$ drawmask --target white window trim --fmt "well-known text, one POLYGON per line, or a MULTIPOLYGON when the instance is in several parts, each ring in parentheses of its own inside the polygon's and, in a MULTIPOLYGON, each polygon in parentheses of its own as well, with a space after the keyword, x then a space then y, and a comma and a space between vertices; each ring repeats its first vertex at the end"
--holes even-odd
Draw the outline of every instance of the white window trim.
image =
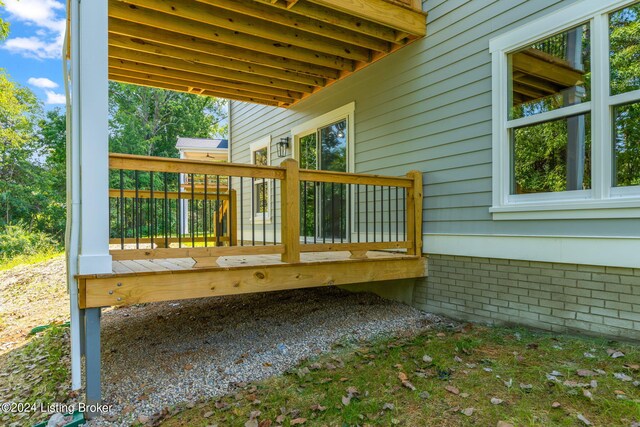
POLYGON ((317 131, 318 129, 344 119, 347 119, 347 172, 355 172, 355 122, 354 118, 355 106, 355 101, 343 106, 296 126, 292 127, 291 132, 293 141, 292 148, 292 158, 299 161, 299 143, 301 138, 317 131))
POLYGON ((490 51, 492 55, 492 124, 493 138, 492 147, 493 197, 491 211, 494 220, 590 218, 617 218, 640 217, 640 186, 628 187, 612 187, 612 151, 611 122, 613 106, 640 99, 640 90, 613 96, 609 96, 608 23, 608 14, 634 3, 638 0, 617 0, 604 2, 600 0, 582 0, 490 40, 490 51), (507 54, 537 41, 587 22, 591 24, 592 38, 592 101, 516 120, 507 121, 508 88, 507 81, 508 77, 507 54), (586 190, 518 195, 510 195, 511 170, 510 163, 510 144, 508 133, 510 128, 580 113, 590 110, 592 117, 592 189, 586 190))
MULTIPOLYGON (((272 188, 270 180, 266 180, 267 188, 267 211, 265 214, 252 212, 251 221, 256 224, 269 223, 271 222, 272 202, 272 188)), ((250 163, 255 165, 254 153, 260 149, 267 148, 267 165, 271 165, 271 134, 250 144, 250 163)), ((254 198, 253 190, 254 192, 255 185, 266 181, 263 179, 256 179, 251 190, 252 194, 254 198)))

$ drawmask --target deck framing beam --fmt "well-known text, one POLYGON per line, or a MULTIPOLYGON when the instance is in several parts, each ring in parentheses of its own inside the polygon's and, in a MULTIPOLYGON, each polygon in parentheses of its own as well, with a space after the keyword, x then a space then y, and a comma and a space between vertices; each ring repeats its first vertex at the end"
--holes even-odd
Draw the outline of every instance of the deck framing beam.
POLYGON ((293 264, 256 265, 252 266, 207 268, 196 270, 184 270, 148 273, 136 273, 87 277, 82 277, 84 284, 81 290, 84 294, 80 301, 84 308, 112 306, 218 296, 348 284, 426 277, 426 258, 406 256, 401 258, 369 259, 352 259, 330 262, 305 262, 293 264))

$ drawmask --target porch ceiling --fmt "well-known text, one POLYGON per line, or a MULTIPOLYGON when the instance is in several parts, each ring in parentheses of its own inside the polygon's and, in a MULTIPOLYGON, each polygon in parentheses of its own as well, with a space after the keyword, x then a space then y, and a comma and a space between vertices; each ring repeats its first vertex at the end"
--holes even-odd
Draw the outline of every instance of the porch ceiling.
POLYGON ((109 0, 109 79, 116 81, 269 105, 287 107, 402 47, 426 34, 426 14, 420 10, 421 0, 109 0))

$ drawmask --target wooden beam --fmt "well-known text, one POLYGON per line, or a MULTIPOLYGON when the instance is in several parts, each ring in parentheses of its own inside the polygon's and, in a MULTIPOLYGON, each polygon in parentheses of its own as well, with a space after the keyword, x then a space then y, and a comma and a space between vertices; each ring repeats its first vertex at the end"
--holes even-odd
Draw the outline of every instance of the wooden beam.
POLYGON ((412 244, 407 241, 400 241, 398 242, 371 242, 349 243, 317 243, 301 244, 300 251, 304 253, 313 252, 324 252, 347 251, 368 251, 390 249, 406 249, 412 244))
POLYGON ((182 60, 192 63, 207 65, 243 73, 246 73, 293 82, 312 87, 325 85, 324 79, 318 77, 301 74, 236 60, 206 53, 189 50, 179 47, 171 46, 117 34, 109 34, 109 48, 117 47, 139 52, 182 60))
POLYGON ((423 12, 418 10, 399 7, 384 0, 308 0, 310 2, 343 12, 357 16, 361 18, 417 36, 422 36, 426 35, 426 16, 423 12))
POLYGON ((369 53, 367 49, 353 44, 328 38, 278 24, 268 20, 258 19, 226 9, 216 7, 217 1, 209 4, 196 2, 192 0, 126 0, 127 4, 154 10, 170 15, 176 16, 238 33, 244 34, 308 49, 326 54, 333 55, 358 61, 368 61, 369 53))
MULTIPOLYGON (((257 255, 274 254, 280 254, 284 252, 284 245, 267 245, 265 246, 239 246, 217 247, 175 248, 139 249, 110 250, 113 261, 124 260, 162 259, 183 258, 193 258, 229 256, 257 255)), ((156 240, 162 241, 164 239, 160 238, 156 240)))
POLYGON ((530 77, 536 77, 548 83, 552 83, 560 85, 564 88, 572 87, 584 83, 584 71, 578 70, 557 61, 557 58, 552 57, 547 60, 550 55, 543 56, 537 53, 535 49, 531 49, 515 53, 511 56, 513 69, 522 72, 530 77))
POLYGON ((302 169, 299 174, 302 181, 320 182, 368 185, 387 186, 409 188, 413 186, 413 179, 406 177, 391 177, 369 174, 360 174, 340 172, 308 170, 302 169))
MULTIPOLYGON (((311 64, 244 48, 220 43, 159 28, 138 24, 115 18, 109 18, 109 35, 117 34, 132 38, 135 43, 142 41, 158 45, 213 55, 235 61, 240 61, 258 67, 272 68, 290 73, 298 73, 310 76, 332 79, 337 79, 339 71, 335 69, 311 64)), ((315 86, 323 86, 319 81, 310 83, 298 82, 315 86)))
MULTIPOLYGON (((153 199, 169 199, 174 200, 179 198, 182 200, 204 200, 205 194, 201 192, 195 192, 192 196, 190 191, 183 192, 171 191, 166 192, 157 190, 153 195, 153 199)), ((150 190, 123 190, 111 188, 109 191, 109 198, 118 198, 122 197, 127 198, 152 199, 150 190)), ((222 193, 206 192, 207 200, 223 200, 221 201, 229 200, 229 193, 222 193)), ((235 189, 231 191, 235 194, 235 189)))
POLYGON ((288 5, 283 4, 270 0, 253 0, 268 5, 271 7, 290 10, 291 12, 301 16, 317 20, 324 23, 340 27, 350 31, 357 32, 372 37, 384 40, 392 43, 396 43, 396 32, 392 29, 337 10, 333 10, 305 1, 296 3, 293 7, 287 8, 288 5))
MULTIPOLYGON (((138 79, 131 77, 115 75, 109 74, 109 80, 114 81, 141 86, 151 87, 193 94, 193 88, 181 85, 155 82, 143 79, 138 79)), ((250 98, 210 91, 204 91, 197 94, 204 96, 208 96, 226 99, 233 99, 238 101, 275 106, 282 106, 281 103, 273 101, 262 100, 258 98, 250 98)))
POLYGON ((201 2, 248 16, 314 34, 328 38, 343 41, 350 44, 381 52, 387 52, 391 49, 389 42, 340 27, 332 24, 328 24, 308 17, 292 13, 288 10, 297 2, 290 2, 285 9, 278 9, 250 0, 197 0, 201 2))
POLYGON ((148 171, 178 173, 186 173, 241 177, 250 177, 282 180, 285 176, 284 168, 271 166, 261 166, 241 164, 225 163, 214 163, 206 161, 145 156, 114 153, 110 153, 109 158, 109 168, 114 169, 148 171))
POLYGON ((292 263, 300 262, 300 187, 299 170, 297 161, 293 159, 287 159, 282 164, 285 170, 285 175, 284 179, 281 183, 281 227, 282 241, 285 247, 285 251, 281 258, 283 262, 292 263))
POLYGON ((80 299, 85 304, 80 308, 101 307, 186 299, 314 287, 426 277, 426 259, 418 257, 405 257, 407 258, 346 260, 334 262, 318 262, 261 266, 204 268, 196 271, 190 270, 157 272, 151 273, 126 273, 101 277, 81 277, 85 282, 80 299))
MULTIPOLYGON (((109 49, 109 67, 141 73, 145 73, 168 77, 194 83, 192 86, 205 88, 210 87, 223 87, 240 90, 250 93, 255 93, 256 98, 260 94, 292 99, 301 99, 303 93, 271 86, 266 86, 255 83, 257 76, 251 76, 249 81, 243 80, 243 75, 237 72, 235 78, 231 76, 219 78, 217 69, 210 70, 213 74, 206 74, 211 67, 205 65, 191 64, 191 68, 187 66, 182 67, 179 60, 143 53, 137 55, 137 60, 127 58, 134 58, 133 51, 119 48, 109 49)), ((296 83, 288 83, 294 87, 296 83)))
POLYGON ((412 179, 413 183, 412 187, 408 189, 406 199, 407 206, 406 207, 407 237, 412 244, 408 249, 407 253, 413 255, 421 255, 422 251, 422 222, 423 208, 422 204, 423 200, 423 188, 422 173, 419 171, 410 171, 407 176, 412 179))
POLYGON ((144 25, 160 28, 225 44, 285 57, 321 66, 343 70, 351 70, 354 66, 353 61, 340 56, 327 54, 281 42, 277 44, 270 40, 222 28, 173 15, 167 14, 116 0, 112 0, 109 4, 109 16, 144 25))

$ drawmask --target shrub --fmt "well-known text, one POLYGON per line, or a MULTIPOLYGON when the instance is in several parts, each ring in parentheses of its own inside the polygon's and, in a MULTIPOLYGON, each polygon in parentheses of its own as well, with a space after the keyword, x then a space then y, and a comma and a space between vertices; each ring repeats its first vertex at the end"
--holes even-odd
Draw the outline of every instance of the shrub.
POLYGON ((38 231, 30 231, 27 227, 22 224, 12 224, 4 226, 0 231, 0 260, 5 259, 9 259, 21 255, 31 255, 43 253, 52 253, 58 249, 56 242, 48 234, 38 231))

